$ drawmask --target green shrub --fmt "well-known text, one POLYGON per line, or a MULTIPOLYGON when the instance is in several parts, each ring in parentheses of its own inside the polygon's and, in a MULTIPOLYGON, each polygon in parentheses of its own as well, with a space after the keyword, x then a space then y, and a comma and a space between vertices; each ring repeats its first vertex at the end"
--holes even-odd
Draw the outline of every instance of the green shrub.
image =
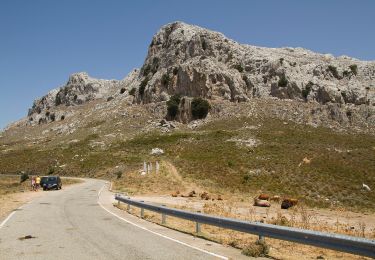
POLYGON ((193 99, 191 105, 191 110, 193 118, 194 119, 201 119, 206 117, 211 107, 208 101, 199 97, 193 99))
POLYGON ((202 39, 202 49, 205 50, 207 49, 207 44, 205 40, 206 39, 202 39))
POLYGON ((122 94, 127 90, 125 88, 121 88, 120 93, 121 94, 122 94))
POLYGON ((279 87, 286 87, 288 83, 288 80, 286 79, 285 74, 282 74, 279 79, 278 84, 279 87))
POLYGON ((47 175, 52 175, 55 171, 56 170, 52 167, 51 166, 48 170, 47 175))
POLYGON ((146 77, 141 83, 139 88, 139 92, 140 96, 143 96, 144 95, 145 87, 147 86, 149 79, 146 77))
POLYGON ((130 95, 134 96, 136 91, 136 88, 132 88, 129 92, 130 95))
POLYGON ((243 248, 242 253, 243 254, 247 256, 256 257, 264 257, 268 255, 269 253, 269 245, 265 244, 267 243, 262 239, 263 240, 258 240, 258 241, 243 248))
POLYGON ((176 66, 173 70, 173 75, 177 75, 178 73, 178 69, 176 66))
POLYGON ((116 173, 115 171, 116 178, 119 179, 121 178, 123 173, 121 171, 117 171, 116 173))
POLYGON ((237 64, 233 67, 236 69, 241 73, 242 73, 244 69, 243 69, 242 65, 238 64, 237 64))
POLYGON ((59 94, 60 92, 56 95, 55 101, 55 105, 58 106, 61 104, 62 104, 62 102, 61 98, 59 94))
POLYGON ((143 76, 147 76, 151 70, 151 66, 150 65, 146 65, 143 70, 143 76))
POLYGON ((284 58, 280 58, 279 60, 281 65, 283 64, 284 58))
POLYGON ((349 67, 353 74, 356 75, 357 75, 358 71, 358 68, 356 64, 352 64, 354 65, 350 65, 349 67))
POLYGON ((171 119, 175 119, 176 115, 177 116, 179 109, 179 104, 181 99, 180 95, 176 95, 178 94, 171 96, 170 98, 167 102, 167 117, 169 117, 171 119))
POLYGON ((306 88, 302 90, 302 95, 305 100, 306 100, 310 92, 311 92, 313 83, 311 81, 304 87, 306 88))
POLYGON ((29 179, 29 175, 26 173, 22 173, 20 177, 20 183, 22 183, 29 179))
POLYGON ((164 74, 161 79, 161 82, 163 86, 168 86, 169 82, 170 82, 170 78, 168 74, 164 74))
POLYGON ((51 113, 53 114, 50 114, 50 119, 53 123, 54 122, 56 118, 55 113, 51 113))
POLYGON ((337 68, 334 66, 330 65, 328 66, 328 70, 336 79, 340 79, 340 77, 338 73, 337 68))

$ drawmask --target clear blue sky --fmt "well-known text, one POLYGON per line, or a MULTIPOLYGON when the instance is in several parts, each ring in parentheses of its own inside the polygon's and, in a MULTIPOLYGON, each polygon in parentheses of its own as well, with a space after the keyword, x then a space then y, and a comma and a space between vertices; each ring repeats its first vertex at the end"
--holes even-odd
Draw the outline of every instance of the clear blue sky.
POLYGON ((318 52, 352 56, 360 59, 375 60, 375 1, 317 0, 306 1, 298 0, 291 1, 209 0, 122 1, 118 0, 55 0, 0 0, 0 128, 13 121, 25 116, 34 99, 43 95, 51 89, 64 84, 71 73, 85 71, 95 77, 121 79, 133 68, 141 66, 147 52, 147 48, 153 35, 162 25, 177 20, 198 25, 221 32, 238 42, 261 46, 276 47, 290 46, 307 48, 318 52))

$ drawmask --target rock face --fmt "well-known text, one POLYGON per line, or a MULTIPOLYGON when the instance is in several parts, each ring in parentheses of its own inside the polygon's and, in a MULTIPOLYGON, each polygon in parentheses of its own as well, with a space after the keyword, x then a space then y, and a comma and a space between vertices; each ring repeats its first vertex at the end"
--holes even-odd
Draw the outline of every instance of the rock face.
POLYGON ((83 73, 77 73, 70 76, 68 82, 63 86, 59 88, 55 89, 51 91, 45 96, 39 99, 35 100, 32 108, 30 109, 28 114, 39 113, 43 110, 46 110, 56 106, 63 105, 69 106, 74 105, 79 105, 85 102, 99 98, 105 97, 114 89, 118 87, 120 81, 114 80, 104 80, 91 78, 87 73, 81 72, 83 73))
POLYGON ((29 111, 29 116, 40 113, 44 110, 61 105, 69 106, 82 104, 88 101, 100 98, 106 98, 110 101, 121 96, 134 96, 133 102, 146 104, 168 100, 171 95, 177 94, 190 97, 201 97, 212 100, 228 100, 234 102, 246 102, 253 98, 278 99, 292 99, 304 102, 317 102, 324 106, 335 120, 344 122, 349 121, 354 114, 359 115, 372 124, 375 123, 375 62, 361 61, 344 56, 336 58, 328 54, 320 54, 300 48, 266 48, 240 44, 227 38, 223 34, 180 22, 164 25, 152 39, 145 62, 140 70, 134 70, 122 81, 93 79, 85 73, 78 73, 71 76, 65 86, 51 91, 45 96, 35 101, 33 106, 29 111))
POLYGON ((154 36, 149 48, 147 57, 140 73, 140 81, 147 83, 139 98, 144 102, 152 102, 162 100, 165 93, 170 95, 175 93, 188 96, 199 96, 211 99, 225 99, 235 102, 246 101, 254 97, 266 98, 271 96, 283 99, 315 100, 323 104, 330 102, 343 104, 348 103, 357 105, 366 104, 375 105, 375 62, 366 62, 346 57, 335 58, 330 55, 319 54, 300 48, 265 48, 239 44, 227 38, 222 34, 204 29, 199 27, 177 22, 165 26, 154 36))

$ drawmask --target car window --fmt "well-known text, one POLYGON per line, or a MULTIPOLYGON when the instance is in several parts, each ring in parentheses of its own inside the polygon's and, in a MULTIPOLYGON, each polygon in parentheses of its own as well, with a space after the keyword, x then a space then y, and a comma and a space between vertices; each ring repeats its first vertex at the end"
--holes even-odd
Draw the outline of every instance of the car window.
POLYGON ((48 177, 48 180, 49 182, 56 181, 56 177, 48 177))

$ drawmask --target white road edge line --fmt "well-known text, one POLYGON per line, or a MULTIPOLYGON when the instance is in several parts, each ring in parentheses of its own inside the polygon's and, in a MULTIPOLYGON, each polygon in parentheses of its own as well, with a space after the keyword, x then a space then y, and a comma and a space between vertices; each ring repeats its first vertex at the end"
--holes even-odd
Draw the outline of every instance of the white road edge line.
POLYGON ((116 217, 126 222, 139 228, 159 236, 172 241, 188 247, 199 251, 213 256, 218 258, 227 260, 230 258, 223 256, 219 255, 205 250, 188 244, 184 242, 178 240, 167 236, 156 232, 125 219, 118 215, 110 211, 103 206, 99 201, 99 197, 105 186, 104 184, 103 186, 98 193, 98 198, 97 203, 106 211, 116 217))
POLYGON ((16 213, 16 211, 12 211, 14 212, 11 212, 8 216, 0 225, 0 230, 7 222, 8 221, 9 221, 12 216, 16 213))

